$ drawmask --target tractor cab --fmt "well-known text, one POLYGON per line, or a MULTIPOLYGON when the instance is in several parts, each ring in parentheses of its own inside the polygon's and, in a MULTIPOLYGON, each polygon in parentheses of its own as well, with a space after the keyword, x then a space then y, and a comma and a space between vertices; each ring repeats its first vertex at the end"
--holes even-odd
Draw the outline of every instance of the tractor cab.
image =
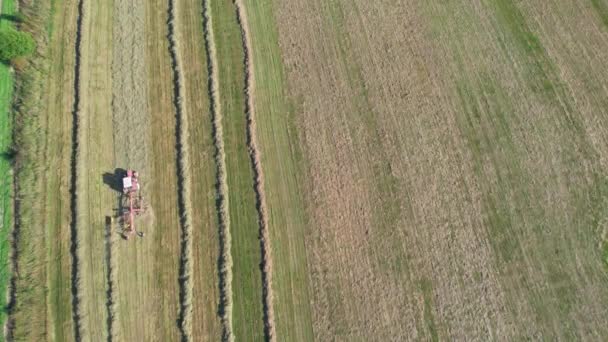
POLYGON ((128 170, 126 176, 122 178, 123 186, 123 191, 126 195, 127 194, 131 192, 137 192, 139 189, 138 177, 138 173, 137 172, 132 170, 128 170))

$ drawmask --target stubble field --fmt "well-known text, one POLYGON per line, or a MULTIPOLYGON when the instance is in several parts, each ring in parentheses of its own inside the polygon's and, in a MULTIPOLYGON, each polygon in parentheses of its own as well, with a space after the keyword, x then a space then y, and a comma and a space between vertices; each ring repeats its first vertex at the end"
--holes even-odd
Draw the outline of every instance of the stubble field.
POLYGON ((507 0, 443 1, 322 1, 180 0, 124 1, 56 0, 46 3, 25 1, 20 9, 27 17, 23 28, 35 34, 39 48, 16 85, 13 230, 5 240, 11 242, 7 340, 150 341, 252 340, 256 341, 519 340, 523 339, 600 340, 608 334, 605 322, 608 318, 608 83, 608 4, 602 0, 516 2, 507 0), (123 240, 118 215, 121 194, 120 175, 126 168, 139 171, 148 209, 135 223, 146 236, 123 240))

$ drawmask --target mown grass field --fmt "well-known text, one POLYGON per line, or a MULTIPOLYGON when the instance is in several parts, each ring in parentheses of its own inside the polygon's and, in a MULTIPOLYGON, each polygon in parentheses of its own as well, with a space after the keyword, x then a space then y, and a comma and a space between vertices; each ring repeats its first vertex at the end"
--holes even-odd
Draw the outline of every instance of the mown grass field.
POLYGON ((184 80, 184 110, 187 118, 191 167, 190 174, 192 181, 191 198, 193 229, 193 263, 194 273, 192 277, 193 291, 192 335, 198 340, 207 341, 217 340, 221 335, 220 318, 217 314, 219 302, 218 260, 220 251, 218 233, 216 203, 217 205, 215 164, 213 157, 215 150, 213 144, 209 92, 208 70, 202 21, 203 1, 196 1, 178 6, 177 18, 179 27, 184 80))
POLYGON ((61 63, 53 63, 49 72, 48 84, 44 88, 48 95, 45 117, 50 144, 46 143, 47 168, 44 173, 47 178, 45 193, 47 222, 46 251, 48 261, 46 267, 48 276, 47 283, 48 291, 46 309, 43 301, 32 309, 46 312, 48 332, 47 340, 73 340, 72 306, 66 304, 71 302, 70 222, 71 218, 69 202, 64 199, 69 198, 70 177, 71 139, 73 92, 74 52, 64 47, 74 45, 74 30, 76 22, 76 10, 74 1, 53 1, 54 10, 51 14, 49 27, 53 27, 48 59, 61 61, 61 63))
POLYGON ((296 115, 294 104, 295 100, 288 97, 285 71, 281 59, 277 24, 271 14, 275 13, 276 3, 268 2, 245 1, 251 37, 253 70, 254 76, 253 89, 257 128, 268 211, 268 221, 272 254, 274 310, 277 340, 305 341, 313 339, 308 279, 308 271, 304 240, 307 224, 303 196, 305 173, 301 150, 295 125, 296 115))
POLYGON ((232 242, 231 250, 233 263, 232 268, 232 299, 233 303, 232 312, 234 335, 236 339, 246 337, 251 340, 263 340, 262 283, 262 278, 259 266, 261 261, 261 253, 259 248, 257 216, 253 183, 253 174, 247 148, 244 90, 245 84, 242 38, 235 14, 236 10, 232 1, 215 1, 210 3, 211 15, 213 20, 214 40, 217 58, 218 96, 222 121, 226 163, 226 175, 229 204, 228 213, 230 221, 229 230, 232 242))
MULTIPOLYGON (((17 340, 201 341, 462 340, 600 340, 608 334, 608 169, 608 4, 603 0, 547 1, 476 0, 472 1, 282 1, 218 0, 123 1, 57 0, 25 4, 26 29, 35 32, 39 46, 16 88, 16 203, 11 200, 9 160, 0 160, 3 225, 0 242, 0 290, 13 278, 9 309, 0 320, 7 320, 7 337, 17 340), (148 210, 135 224, 146 236, 121 239, 118 213, 120 185, 115 169, 138 169, 148 210), (14 250, 13 275, 8 275, 9 247, 14 250), (11 223, 13 202, 17 210, 11 223)), ((0 112, 8 112, 12 88, 8 67, 0 65, 0 112)), ((10 115, 0 119, 0 150, 10 144, 10 115)), ((3 13, 11 12, 13 1, 3 0, 3 13)))

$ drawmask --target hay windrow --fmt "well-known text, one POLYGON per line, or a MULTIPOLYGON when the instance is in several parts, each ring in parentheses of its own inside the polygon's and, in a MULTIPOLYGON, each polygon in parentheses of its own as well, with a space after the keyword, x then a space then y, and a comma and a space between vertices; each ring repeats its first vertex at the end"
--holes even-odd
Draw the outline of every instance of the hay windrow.
POLYGON ((247 119, 247 143, 254 176, 254 187, 258 217, 260 246, 262 255, 261 267, 262 277, 263 296, 264 332, 266 339, 270 341, 276 340, 274 318, 272 284, 272 260, 269 231, 268 232, 267 212, 264 188, 264 177, 261 162, 260 152, 258 145, 255 116, 254 97, 254 74, 252 68, 252 57, 251 42, 247 19, 246 10, 241 0, 234 0, 236 11, 237 21, 241 32, 244 55, 245 99, 245 111, 247 119))
POLYGON ((106 261, 108 270, 107 273, 107 281, 108 285, 107 292, 107 308, 108 314, 107 318, 108 334, 108 342, 117 341, 118 339, 118 316, 118 304, 115 298, 119 298, 117 283, 117 277, 118 267, 116 246, 118 234, 114 230, 113 220, 112 217, 106 217, 106 261))
POLYGON ((231 249, 230 219, 228 214, 229 206, 228 190, 222 121, 222 115, 218 93, 219 89, 216 69, 217 63, 212 26, 211 10, 208 0, 203 0, 203 25, 204 41, 207 63, 209 97, 210 101, 210 111, 212 118, 212 124, 213 144, 215 148, 216 178, 216 202, 218 221, 220 252, 218 263, 220 298, 218 311, 221 317, 222 327, 222 341, 234 341, 232 322, 232 269, 233 263, 231 249))
POLYGON ((84 188, 84 180, 78 175, 83 173, 84 166, 81 158, 80 147, 85 135, 80 128, 81 119, 81 103, 80 99, 81 91, 81 56, 82 38, 85 25, 82 24, 86 19, 86 12, 84 9, 84 0, 78 0, 77 28, 76 30, 75 53, 74 90, 74 100, 72 114, 73 119, 72 134, 71 186, 71 214, 72 218, 71 227, 71 245, 72 267, 72 300, 75 340, 80 341, 86 330, 82 319, 83 293, 81 278, 80 261, 83 253, 79 240, 78 231, 82 226, 81 222, 82 218, 79 212, 82 200, 78 197, 79 190, 84 188))
POLYGON ((180 215, 180 224, 182 229, 181 238, 180 279, 180 305, 179 324, 182 337, 182 341, 192 341, 192 299, 193 285, 191 279, 193 271, 192 252, 192 230, 190 193, 191 187, 188 136, 188 122, 183 107, 183 95, 182 72, 180 64, 179 47, 179 34, 176 28, 176 1, 170 0, 168 8, 168 34, 169 48, 173 78, 173 101, 176 117, 176 143, 178 195, 178 207, 180 215))

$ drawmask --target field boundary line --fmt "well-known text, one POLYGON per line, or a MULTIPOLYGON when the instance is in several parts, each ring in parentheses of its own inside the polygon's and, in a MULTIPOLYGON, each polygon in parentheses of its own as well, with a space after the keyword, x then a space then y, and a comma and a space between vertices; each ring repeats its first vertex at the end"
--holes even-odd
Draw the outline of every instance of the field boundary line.
POLYGON ((233 329, 232 304, 232 271, 233 263, 231 251, 231 239, 229 209, 228 187, 224 146, 221 105, 219 98, 219 82, 216 69, 217 61, 211 11, 209 0, 203 0, 203 27, 204 43, 207 62, 209 105, 210 112, 212 119, 212 139, 215 150, 214 155, 216 166, 216 206, 218 223, 220 252, 218 260, 219 285, 220 297, 218 309, 222 325, 222 341, 230 342, 234 340, 233 329))
POLYGON ((264 335, 267 341, 276 341, 274 317, 272 281, 272 256, 267 218, 267 211, 264 187, 264 176, 261 162, 260 151, 258 147, 254 101, 254 86, 255 82, 254 73, 252 69, 252 58, 251 41, 247 18, 246 10, 244 5, 241 0, 233 0, 236 8, 237 21, 241 34, 243 48, 245 112, 247 124, 246 131, 248 149, 254 175, 254 188, 258 218, 260 247, 261 251, 262 294, 263 306, 264 335))
POLYGON ((176 26, 176 7, 177 1, 171 0, 168 3, 167 18, 168 32, 167 37, 169 44, 169 50, 173 80, 173 102, 176 119, 176 155, 178 203, 181 231, 181 249, 179 277, 180 289, 180 310, 178 322, 183 341, 192 341, 192 306, 193 286, 191 278, 193 273, 192 248, 191 195, 190 161, 188 139, 188 121, 182 105, 184 92, 182 78, 183 73, 181 68, 179 50, 179 34, 176 26))
POLYGON ((79 126, 81 117, 81 103, 80 99, 81 93, 81 53, 83 30, 83 24, 86 14, 84 7, 85 0, 78 0, 77 9, 77 19, 75 46, 74 87, 74 99, 72 111, 72 153, 70 166, 71 170, 70 201, 71 221, 70 225, 71 235, 71 243, 70 250, 72 261, 71 277, 72 293, 72 302, 75 340, 80 342, 86 329, 83 325, 81 309, 82 303, 82 292, 80 274, 80 260, 82 251, 78 235, 78 228, 80 225, 80 221, 78 213, 79 205, 78 189, 82 187, 82 181, 78 175, 78 170, 82 167, 80 159, 80 144, 83 138, 81 130, 79 126))

